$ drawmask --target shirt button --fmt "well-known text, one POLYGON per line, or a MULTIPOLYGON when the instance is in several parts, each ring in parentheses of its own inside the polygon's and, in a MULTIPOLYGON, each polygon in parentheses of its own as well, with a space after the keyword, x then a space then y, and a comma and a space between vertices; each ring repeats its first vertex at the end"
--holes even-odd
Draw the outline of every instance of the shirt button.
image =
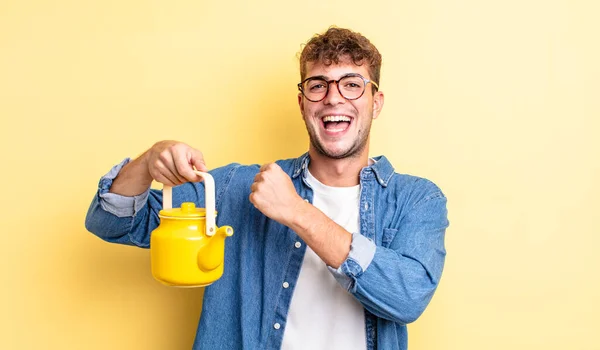
POLYGON ((280 329, 281 325, 279 323, 275 323, 274 325, 274 329, 276 329, 276 330, 280 329))
POLYGON ((301 243, 300 242, 296 242, 294 246, 296 247, 294 248, 300 248, 301 247, 301 243))
POLYGON ((308 199, 304 199, 305 202, 309 202, 309 200, 308 199))
POLYGON ((283 288, 287 289, 289 287, 289 283, 287 282, 283 282, 283 285, 282 283, 283 288))

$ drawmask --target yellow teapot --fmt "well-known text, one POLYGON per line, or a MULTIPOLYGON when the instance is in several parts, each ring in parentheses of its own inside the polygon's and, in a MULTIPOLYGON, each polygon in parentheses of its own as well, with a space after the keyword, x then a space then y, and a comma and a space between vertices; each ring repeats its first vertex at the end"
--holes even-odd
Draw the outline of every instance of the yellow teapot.
POLYGON ((163 209, 159 212, 160 224, 151 234, 150 246, 151 258, 151 267, 154 278, 165 285, 181 287, 203 287, 211 284, 222 276, 224 267, 224 258, 225 238, 233 235, 233 229, 229 226, 216 227, 215 195, 214 180, 210 174, 196 171, 197 174, 203 177, 205 185, 205 200, 206 208, 196 208, 195 204, 190 202, 183 202, 180 208, 172 208, 172 188, 168 186, 163 186, 163 209))

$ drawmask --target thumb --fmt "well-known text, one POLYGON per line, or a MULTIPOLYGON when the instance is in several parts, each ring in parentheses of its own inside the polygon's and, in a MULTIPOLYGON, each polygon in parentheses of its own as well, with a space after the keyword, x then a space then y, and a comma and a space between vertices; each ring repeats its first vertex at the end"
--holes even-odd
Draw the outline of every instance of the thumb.
POLYGON ((200 151, 196 151, 192 153, 191 157, 190 162, 198 171, 207 172, 208 172, 208 168, 205 163, 202 153, 200 151))

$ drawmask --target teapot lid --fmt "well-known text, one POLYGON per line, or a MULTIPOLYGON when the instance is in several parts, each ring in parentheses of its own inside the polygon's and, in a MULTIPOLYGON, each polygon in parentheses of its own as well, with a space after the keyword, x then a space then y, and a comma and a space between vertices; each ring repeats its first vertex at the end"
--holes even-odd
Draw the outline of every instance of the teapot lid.
POLYGON ((206 208, 196 208, 195 203, 191 202, 185 202, 181 204, 181 208, 177 208, 167 209, 160 210, 159 215, 161 217, 186 218, 204 218, 206 215, 206 208))

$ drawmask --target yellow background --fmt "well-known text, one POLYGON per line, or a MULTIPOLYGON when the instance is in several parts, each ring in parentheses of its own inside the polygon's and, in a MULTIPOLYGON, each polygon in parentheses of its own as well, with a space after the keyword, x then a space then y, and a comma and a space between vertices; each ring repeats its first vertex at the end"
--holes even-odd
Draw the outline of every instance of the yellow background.
POLYGON ((200 311, 202 291, 167 288, 151 279, 148 250, 104 243, 83 228, 84 217, 100 176, 126 156, 134 157, 161 139, 179 139, 202 149, 211 168, 232 162, 261 163, 299 155, 307 149, 307 139, 297 106, 295 85, 299 79, 296 54, 309 37, 333 24, 361 31, 377 45, 384 57, 381 88, 386 94, 385 110, 373 126, 371 155, 387 154, 398 171, 428 177, 441 186, 448 198, 451 225, 447 233, 447 263, 439 290, 423 316, 409 327, 410 349, 599 349, 600 243, 599 205, 600 191, 600 85, 599 4, 594 1, 353 1, 256 2, 176 1, 0 1, 1 228, 1 301, 0 349, 190 349, 200 311))

